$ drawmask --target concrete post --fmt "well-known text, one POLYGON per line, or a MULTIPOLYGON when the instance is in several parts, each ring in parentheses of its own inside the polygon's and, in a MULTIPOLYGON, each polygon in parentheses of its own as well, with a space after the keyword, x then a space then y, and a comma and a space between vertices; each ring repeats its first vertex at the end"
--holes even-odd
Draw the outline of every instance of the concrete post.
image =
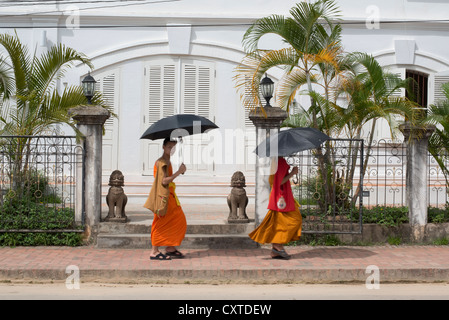
MULTIPOLYGON (((256 127, 256 145, 258 145, 271 135, 279 131, 280 126, 287 117, 287 113, 279 107, 268 107, 264 108, 265 114, 260 106, 250 112, 249 117, 256 127)), ((271 189, 269 182, 269 178, 271 171, 271 158, 264 158, 257 156, 256 161, 256 171, 255 210, 255 222, 256 226, 261 223, 267 213, 268 202, 271 189)))
POLYGON ((424 234, 424 229, 427 223, 428 199, 428 169, 427 165, 428 149, 428 140, 435 130, 435 126, 419 127, 414 126, 407 122, 399 126, 401 131, 404 135, 407 147, 406 174, 406 200, 409 210, 409 219, 412 230, 412 236, 416 242, 422 241, 424 234))
POLYGON ((101 217, 101 195, 102 173, 102 146, 103 126, 105 122, 110 116, 110 112, 103 107, 91 105, 82 105, 70 109, 69 114, 77 123, 77 127, 84 137, 85 141, 84 145, 85 151, 84 197, 85 201, 84 207, 86 216, 86 225, 90 228, 99 224, 101 217))

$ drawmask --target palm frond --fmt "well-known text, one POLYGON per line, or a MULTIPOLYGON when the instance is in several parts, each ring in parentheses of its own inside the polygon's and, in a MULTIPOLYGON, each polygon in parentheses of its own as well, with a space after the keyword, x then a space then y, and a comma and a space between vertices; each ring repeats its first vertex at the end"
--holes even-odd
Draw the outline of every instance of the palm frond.
POLYGON ((264 74, 270 69, 277 66, 290 66, 298 60, 296 51, 291 48, 283 48, 285 49, 268 51, 258 50, 253 53, 247 54, 240 65, 236 69, 236 75, 233 77, 236 83, 236 87, 244 107, 250 110, 262 105, 261 104, 259 93, 259 84, 264 74))
POLYGON ((290 28, 287 27, 288 21, 284 16, 278 15, 273 15, 271 16, 262 18, 256 21, 245 33, 243 37, 242 44, 246 52, 249 53, 255 51, 258 47, 259 41, 264 35, 271 34, 277 34, 282 37, 290 32, 290 28))
MULTIPOLYGON (((284 74, 283 78, 279 82, 277 86, 276 91, 277 103, 279 107, 286 109, 287 112, 290 112, 289 107, 292 103, 298 91, 303 85, 307 84, 307 75, 305 71, 299 68, 295 68, 289 72, 284 74)), ((312 76, 311 81, 315 83, 317 80, 315 76, 312 76)))
POLYGON ((49 51, 40 58, 35 61, 31 79, 30 87, 38 92, 40 96, 44 96, 53 89, 53 86, 57 80, 63 77, 68 67, 70 67, 73 62, 80 62, 85 64, 92 69, 94 67, 84 54, 78 53, 74 49, 67 47, 60 43, 59 45, 51 47, 49 51))
MULTIPOLYGON (((11 69, 3 58, 4 57, 0 56, 0 101, 3 100, 9 99, 12 94, 13 94, 14 82, 11 72, 11 69)), ((1 101, 0 104, 1 106, 1 101)))
POLYGON ((30 67, 31 61, 27 47, 22 44, 19 39, 16 33, 15 37, 8 34, 0 34, 0 45, 4 47, 4 48, 8 54, 8 60, 10 60, 10 64, 14 75, 14 85, 16 94, 25 96, 29 94, 28 85, 30 73, 30 67))

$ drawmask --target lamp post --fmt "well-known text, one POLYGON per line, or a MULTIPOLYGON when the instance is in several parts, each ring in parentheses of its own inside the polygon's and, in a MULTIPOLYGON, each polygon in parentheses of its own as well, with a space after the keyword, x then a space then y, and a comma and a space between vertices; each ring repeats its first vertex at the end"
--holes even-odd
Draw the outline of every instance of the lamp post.
POLYGON ((87 99, 89 105, 91 104, 91 100, 94 95, 95 91, 95 86, 96 82, 94 78, 90 75, 90 72, 88 72, 88 75, 82 80, 82 84, 83 92, 87 99))
POLYGON ((260 83, 260 87, 262 94, 266 101, 266 103, 265 107, 272 107, 270 104, 270 99, 272 98, 274 90, 274 83, 266 74, 265 76, 260 83))

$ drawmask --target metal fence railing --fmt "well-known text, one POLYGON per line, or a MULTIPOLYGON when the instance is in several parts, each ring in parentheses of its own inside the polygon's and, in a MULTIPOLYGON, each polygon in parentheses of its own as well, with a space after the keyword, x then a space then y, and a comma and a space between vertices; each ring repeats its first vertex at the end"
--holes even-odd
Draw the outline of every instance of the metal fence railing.
POLYGON ((290 165, 298 166, 299 170, 298 175, 293 179, 295 184, 293 188, 294 194, 300 205, 300 210, 303 217, 302 233, 362 233, 362 196, 363 177, 360 170, 363 162, 363 140, 353 139, 331 139, 319 149, 304 151, 286 159, 290 165))
POLYGON ((75 221, 75 206, 77 202, 76 183, 83 181, 79 167, 83 162, 82 149, 77 145, 75 136, 0 136, 0 232, 50 232, 81 231, 84 221, 75 221))
MULTIPOLYGON (((338 139, 333 139, 319 150, 311 150, 302 152, 288 158, 288 164, 298 166, 299 172, 294 181, 293 190, 296 198, 301 205, 301 212, 303 216, 303 233, 360 233, 362 229, 362 216, 364 208, 369 209, 375 207, 406 207, 406 167, 407 151, 405 143, 382 140, 374 143, 369 149, 365 146, 362 140, 338 139), (364 171, 361 164, 365 165, 364 171)), ((445 175, 433 157, 429 152, 428 159, 428 207, 443 208, 448 205, 448 188, 445 175)), ((449 166, 448 157, 443 157, 447 166, 449 166)))
MULTIPOLYGON (((368 157, 366 172, 364 178, 364 188, 365 192, 364 205, 368 207, 377 206, 388 206, 397 207, 406 206, 406 162, 407 158, 406 145, 401 142, 394 142, 381 140, 374 145, 370 153, 364 156, 368 157)), ((444 174, 433 156, 429 152, 427 165, 428 203, 428 207, 436 207, 440 208, 445 207, 448 201, 448 188, 444 174)), ((449 166, 448 157, 444 157, 446 166, 449 166)))

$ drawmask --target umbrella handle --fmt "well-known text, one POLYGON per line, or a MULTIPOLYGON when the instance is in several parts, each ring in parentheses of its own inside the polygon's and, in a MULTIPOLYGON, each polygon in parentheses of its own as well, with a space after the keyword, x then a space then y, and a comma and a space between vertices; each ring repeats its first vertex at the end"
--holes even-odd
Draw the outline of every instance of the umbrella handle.
MULTIPOLYGON (((183 141, 182 137, 179 137, 180 148, 179 150, 181 151, 179 151, 181 163, 182 164, 184 163, 183 154, 183 141)), ((181 174, 184 175, 184 173, 181 174)))

